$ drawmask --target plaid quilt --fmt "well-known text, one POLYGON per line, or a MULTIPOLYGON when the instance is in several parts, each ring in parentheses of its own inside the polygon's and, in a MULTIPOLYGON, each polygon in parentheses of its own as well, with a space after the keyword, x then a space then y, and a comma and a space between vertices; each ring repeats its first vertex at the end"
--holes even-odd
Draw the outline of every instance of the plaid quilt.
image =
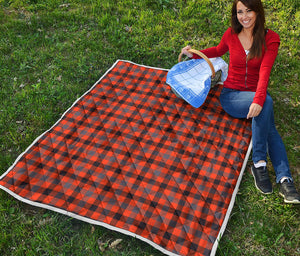
POLYGON ((203 106, 196 109, 173 94, 166 82, 167 70, 139 65, 131 62, 118 60, 101 78, 94 86, 74 103, 52 127, 40 136, 19 156, 11 167, 0 177, 0 187, 18 199, 29 204, 53 210, 90 223, 100 225, 138 238, 152 245, 167 255, 213 255, 216 251, 219 240, 225 228, 250 150, 251 131, 249 120, 231 118, 221 108, 218 98, 222 86, 212 88, 203 106))

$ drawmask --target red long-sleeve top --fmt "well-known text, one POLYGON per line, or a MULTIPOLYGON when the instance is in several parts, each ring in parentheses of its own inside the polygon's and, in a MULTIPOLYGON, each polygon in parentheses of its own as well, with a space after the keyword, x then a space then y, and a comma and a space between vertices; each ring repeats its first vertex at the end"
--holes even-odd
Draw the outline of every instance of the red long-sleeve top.
MULTIPOLYGON (((255 91, 255 96, 252 102, 263 106, 266 96, 270 73, 278 52, 280 42, 280 38, 278 34, 270 30, 266 34, 265 38, 266 44, 266 49, 263 47, 262 57, 248 60, 244 49, 236 33, 229 27, 224 34, 218 46, 209 48, 201 51, 209 58, 219 57, 223 55, 228 51, 230 55, 228 75, 227 79, 224 82, 224 87, 244 91, 255 91)), ((198 55, 194 54, 192 58, 200 58, 198 55)))

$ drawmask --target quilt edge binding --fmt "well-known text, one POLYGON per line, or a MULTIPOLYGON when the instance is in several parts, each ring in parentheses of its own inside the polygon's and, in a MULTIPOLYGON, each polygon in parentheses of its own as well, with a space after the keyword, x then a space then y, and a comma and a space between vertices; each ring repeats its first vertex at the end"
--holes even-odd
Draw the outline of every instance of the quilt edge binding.
POLYGON ((86 217, 81 216, 65 210, 62 210, 58 208, 29 200, 22 197, 8 189, 0 184, 0 188, 5 191, 12 196, 22 202, 37 207, 53 211, 84 222, 94 225, 101 226, 110 230, 118 232, 138 239, 149 244, 150 245, 163 253, 170 256, 180 256, 179 254, 175 254, 167 250, 155 243, 150 240, 131 232, 120 228, 115 227, 106 223, 99 221, 90 219, 86 217))
MULTIPOLYGON (((155 243, 141 236, 137 235, 133 233, 110 225, 102 222, 83 217, 73 213, 66 211, 60 209, 55 207, 40 203, 31 201, 27 199, 21 197, 5 187, 0 184, 0 188, 6 192, 20 201, 28 204, 34 206, 54 211, 79 220, 92 224, 101 226, 117 232, 137 238, 149 244, 153 247, 166 254, 170 256, 180 256, 179 254, 175 254, 159 246, 155 243)), ((53 125, 34 140, 17 158, 7 171, 0 176, 0 180, 7 175, 25 153, 46 133, 52 129, 56 124, 58 124, 65 115, 76 103, 93 89, 120 61, 125 62, 133 64, 138 66, 160 70, 169 71, 169 69, 154 67, 136 63, 131 61, 119 59, 94 83, 94 85, 77 99, 61 116, 53 125)), ((252 139, 246 155, 246 157, 244 160, 241 172, 239 176, 238 181, 236 186, 228 209, 224 220, 220 230, 217 238, 212 248, 210 256, 214 256, 217 250, 219 242, 226 228, 232 210, 235 202, 235 200, 242 178, 250 153, 252 149, 252 139)))
POLYGON ((240 174, 236 185, 227 211, 222 225, 217 238, 214 243, 212 248, 210 256, 214 256, 218 248, 219 242, 225 230, 229 220, 231 212, 235 203, 235 201, 244 172, 250 155, 252 148, 252 137, 247 151, 246 156, 244 160, 240 174))
MULTIPOLYGON (((0 184, 0 188, 6 192, 20 201, 36 207, 44 208, 76 219, 89 223, 89 224, 101 226, 108 229, 136 238, 142 241, 147 243, 158 250, 167 255, 172 256, 181 256, 171 252, 167 250, 155 243, 150 240, 129 231, 112 226, 106 223, 90 219, 73 213, 65 210, 62 210, 58 208, 26 199, 13 192, 0 184)), ((247 151, 239 177, 234 191, 226 214, 222 225, 217 238, 215 241, 211 250, 210 256, 214 256, 216 252, 221 238, 225 230, 229 220, 230 215, 234 205, 236 196, 239 189, 240 184, 252 149, 252 138, 250 144, 247 151)))

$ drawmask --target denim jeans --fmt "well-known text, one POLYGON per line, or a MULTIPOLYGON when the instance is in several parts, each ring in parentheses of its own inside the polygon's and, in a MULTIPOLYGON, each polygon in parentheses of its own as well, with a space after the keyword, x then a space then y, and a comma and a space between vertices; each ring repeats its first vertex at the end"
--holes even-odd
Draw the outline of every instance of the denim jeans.
MULTIPOLYGON (((253 162, 256 163, 261 160, 267 161, 267 153, 268 153, 274 168, 276 176, 276 182, 279 183, 280 179, 284 177, 287 177, 292 179, 288 162, 286 150, 282 140, 275 126, 274 120, 273 103, 271 96, 268 93, 261 113, 256 117, 252 118, 252 144, 253 142, 252 156, 253 162)), ((251 104, 252 104, 255 92, 243 91, 238 91, 233 89, 223 88, 220 97, 220 101, 223 108, 228 114, 236 118, 246 118, 251 104)))

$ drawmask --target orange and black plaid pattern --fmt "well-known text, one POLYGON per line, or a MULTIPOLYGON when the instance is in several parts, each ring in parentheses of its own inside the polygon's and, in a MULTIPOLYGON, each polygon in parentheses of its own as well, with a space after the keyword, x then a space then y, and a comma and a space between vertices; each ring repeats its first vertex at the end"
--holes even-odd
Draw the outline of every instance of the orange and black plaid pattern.
POLYGON ((221 87, 212 89, 204 105, 196 109, 174 95, 165 83, 167 71, 138 65, 124 61, 118 61, 105 76, 73 105, 52 128, 39 137, 19 158, 2 178, 0 185, 18 198, 23 198, 40 206, 49 206, 62 213, 67 212, 80 219, 88 220, 116 228, 122 232, 135 235, 174 255, 209 255, 220 230, 242 167, 251 137, 250 123, 246 120, 234 119, 228 116, 221 107, 218 98, 221 87))

